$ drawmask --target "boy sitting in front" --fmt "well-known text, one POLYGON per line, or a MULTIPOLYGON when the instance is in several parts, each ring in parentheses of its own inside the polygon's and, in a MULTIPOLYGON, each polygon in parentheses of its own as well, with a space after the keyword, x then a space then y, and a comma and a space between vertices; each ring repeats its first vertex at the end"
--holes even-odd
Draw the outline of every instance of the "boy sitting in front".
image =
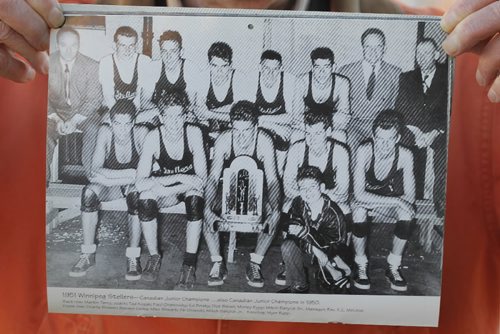
POLYGON ((309 166, 298 169, 297 179, 300 195, 294 199, 288 214, 288 222, 284 229, 286 237, 281 247, 286 273, 287 287, 277 292, 282 293, 306 293, 310 290, 304 265, 305 261, 311 262, 316 258, 319 268, 317 278, 331 286, 331 291, 337 292, 350 287, 349 279, 350 269, 340 257, 339 255, 346 246, 347 236, 345 218, 339 206, 322 193, 325 186, 322 181, 322 173, 317 167, 309 166))

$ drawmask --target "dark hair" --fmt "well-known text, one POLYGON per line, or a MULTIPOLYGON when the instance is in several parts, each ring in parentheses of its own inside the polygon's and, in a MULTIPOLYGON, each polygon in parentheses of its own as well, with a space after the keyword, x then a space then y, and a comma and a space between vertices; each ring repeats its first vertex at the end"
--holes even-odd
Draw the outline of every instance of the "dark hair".
POLYGON ((229 63, 231 64, 232 63, 232 59, 233 53, 232 49, 227 43, 223 42, 214 42, 210 47, 208 51, 208 60, 211 61, 213 57, 215 57, 220 58, 225 60, 229 63))
MULTIPOLYGON (((158 106, 163 105, 161 106, 168 107, 181 106, 183 110, 183 114, 187 112, 187 108, 189 104, 189 99, 186 93, 182 91, 179 91, 175 90, 167 93, 165 93, 160 97, 158 99, 158 106)), ((163 109, 162 111, 160 107, 160 112, 163 113, 163 109)))
POLYGON ((303 167, 299 167, 296 179, 298 181, 305 179, 312 179, 316 181, 320 184, 323 183, 323 174, 319 168, 315 166, 307 166, 303 167))
POLYGON ((334 55, 333 51, 329 48, 325 47, 318 47, 312 51, 310 55, 312 63, 313 61, 313 64, 315 60, 320 59, 325 59, 329 60, 333 65, 334 63, 334 55))
POLYGON ((78 32, 78 31, 73 28, 68 26, 64 26, 57 31, 56 36, 56 41, 59 41, 60 36, 65 33, 70 33, 76 36, 79 42, 80 38, 80 36, 78 32))
POLYGON ((375 119, 373 124, 372 129, 373 134, 375 134, 376 129, 380 128, 384 130, 395 129, 399 135, 401 134, 403 129, 404 119, 403 115, 399 112, 391 109, 386 109, 388 110, 383 110, 379 113, 375 119))
POLYGON ((271 50, 267 50, 263 52, 261 56, 261 62, 265 60, 277 60, 281 65, 282 63, 282 56, 277 51, 271 50))
POLYGON ((250 121, 253 125, 257 124, 258 119, 259 111, 256 105, 249 101, 243 100, 237 102, 231 107, 229 115, 230 115, 231 122, 238 121, 250 121))
POLYGON ((112 119, 114 119, 116 115, 126 115, 130 116, 131 120, 134 120, 136 115, 137 110, 135 105, 132 100, 124 99, 123 99, 116 101, 116 102, 112 107, 109 112, 111 120, 112 119))
POLYGON ((367 37, 370 35, 378 35, 382 40, 384 47, 386 44, 386 39, 385 35, 383 31, 377 28, 368 28, 362 35, 361 40, 363 47, 367 37))
POLYGON ((120 26, 116 31, 114 35, 114 42, 117 42, 118 40, 118 36, 133 37, 134 37, 137 42, 138 38, 138 35, 136 31, 131 27, 129 26, 120 26))
POLYGON ((177 43, 181 49, 182 47, 182 37, 178 31, 168 30, 164 32, 163 32, 159 39, 159 42, 160 48, 164 42, 168 41, 172 41, 177 42, 177 43))
POLYGON ((435 50, 438 50, 438 45, 434 39, 430 38, 424 38, 417 41, 417 46, 421 45, 422 44, 428 43, 432 44, 435 50))
POLYGON ((330 114, 328 112, 331 110, 327 107, 318 106, 317 108, 307 110, 304 114, 304 124, 308 126, 310 126, 321 123, 323 124, 325 130, 332 127, 332 118, 330 114))

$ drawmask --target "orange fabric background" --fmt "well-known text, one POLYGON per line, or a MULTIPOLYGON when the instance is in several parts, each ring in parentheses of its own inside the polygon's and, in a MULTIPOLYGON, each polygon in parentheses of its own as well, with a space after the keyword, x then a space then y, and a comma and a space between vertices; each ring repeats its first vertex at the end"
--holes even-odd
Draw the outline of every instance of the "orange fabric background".
POLYGON ((365 333, 444 333, 455 334, 466 333, 497 334, 499 326, 499 233, 498 216, 500 209, 500 107, 486 101, 486 91, 478 87, 474 80, 476 56, 464 56, 458 60, 454 97, 451 130, 442 297, 439 329, 421 328, 361 326, 326 324, 304 324, 153 318, 48 314, 46 300, 45 259, 45 218, 44 213, 45 197, 45 141, 47 86, 46 77, 38 77, 35 82, 24 85, 16 84, 0 79, 0 220, 2 228, 0 244, 1 281, 0 288, 0 333, 180 333, 184 334, 247 333, 365 333))

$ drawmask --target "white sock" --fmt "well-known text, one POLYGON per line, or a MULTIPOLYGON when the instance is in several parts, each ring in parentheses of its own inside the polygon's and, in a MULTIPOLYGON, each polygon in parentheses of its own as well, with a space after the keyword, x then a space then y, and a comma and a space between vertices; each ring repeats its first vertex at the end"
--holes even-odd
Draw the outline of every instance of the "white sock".
POLYGON ((141 254, 141 248, 139 247, 127 247, 126 250, 126 257, 129 258, 139 258, 141 254))
POLYGON ((216 256, 211 256, 211 261, 214 262, 222 262, 223 259, 222 256, 218 255, 216 256))
POLYGON ((401 264, 402 256, 400 255, 395 255, 391 252, 387 258, 387 260, 388 264, 395 267, 399 267, 401 264))
POLYGON ((91 244, 93 245, 81 245, 81 252, 85 254, 94 254, 96 251, 96 244, 91 244))
POLYGON ((255 253, 251 253, 250 255, 250 259, 252 263, 253 262, 260 265, 264 257, 261 255, 259 255, 255 253))
POLYGON ((360 256, 355 256, 355 262, 359 265, 364 265, 368 263, 368 259, 367 259, 366 255, 362 255, 360 256))

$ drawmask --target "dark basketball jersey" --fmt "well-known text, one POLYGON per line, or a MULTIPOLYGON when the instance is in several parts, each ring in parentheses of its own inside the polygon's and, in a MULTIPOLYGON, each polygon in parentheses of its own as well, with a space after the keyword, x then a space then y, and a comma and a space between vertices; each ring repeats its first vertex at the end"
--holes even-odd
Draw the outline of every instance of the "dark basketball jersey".
POLYGON ((139 161, 139 154, 136 149, 135 142, 133 136, 131 142, 132 153, 130 161, 125 163, 122 163, 117 160, 115 146, 114 135, 112 135, 110 151, 104 161, 103 168, 115 170, 136 169, 139 161))
POLYGON ((378 180, 375 175, 374 157, 373 146, 372 142, 372 158, 369 169, 366 171, 365 178, 365 190, 370 193, 383 196, 398 197, 404 195, 404 185, 403 170, 398 168, 399 152, 401 147, 398 144, 396 147, 396 151, 395 156, 392 167, 388 174, 386 178, 382 180, 378 180))
POLYGON ((230 85, 226 96, 223 101, 218 101, 215 95, 211 79, 210 80, 210 84, 206 99, 206 105, 209 110, 211 110, 226 106, 231 104, 234 102, 233 89, 233 85, 234 69, 231 74, 230 85))
MULTIPOLYGON (((333 166, 333 153, 335 145, 340 145, 340 143, 330 139, 328 141, 330 144, 330 150, 329 150, 327 163, 324 170, 322 170, 323 182, 325 185, 326 189, 330 190, 336 188, 336 170, 333 166)), ((308 145, 307 145, 304 140, 305 148, 303 162, 301 167, 306 167, 311 166, 309 162, 309 149, 308 145)))
POLYGON ((189 148, 187 132, 188 125, 184 129, 184 133, 183 137, 184 141, 184 151, 181 159, 179 160, 172 159, 168 154, 165 147, 162 136, 161 132, 159 129, 160 145, 160 153, 158 158, 156 161, 161 169, 153 173, 154 176, 163 176, 179 174, 185 174, 194 175, 195 173, 193 158, 193 156, 189 148))
POLYGON ((115 93, 114 91, 114 97, 116 101, 124 99, 133 100, 137 96, 138 80, 138 65, 139 55, 137 55, 135 64, 133 77, 130 83, 125 83, 121 78, 115 61, 114 56, 112 58, 113 62, 114 84, 115 93))
POLYGON ((181 64, 181 69, 178 77, 176 81, 172 83, 168 79, 165 73, 165 66, 163 62, 162 63, 161 74, 159 79, 155 86, 155 88, 152 100, 153 103, 158 104, 161 98, 166 94, 174 92, 186 93, 186 89, 187 85, 184 76, 184 69, 185 61, 183 58, 181 64))
POLYGON ((260 73, 259 75, 258 88, 256 98, 256 105, 259 109, 260 115, 277 115, 286 113, 285 107, 284 90, 284 74, 285 73, 281 72, 280 83, 279 89, 275 99, 271 102, 266 101, 262 93, 260 81, 260 73))
MULTIPOLYGON (((251 156, 250 157, 256 162, 257 166, 257 168, 263 171, 264 171, 264 163, 259 159, 257 154, 258 140, 259 134, 261 130, 257 130, 257 133, 255 143, 254 150, 251 156)), ((236 157, 235 153, 234 152, 233 139, 231 135, 231 151, 229 156, 226 160, 224 158, 223 169, 229 168, 232 162, 236 157)))
POLYGON ((312 72, 309 72, 309 80, 308 91, 306 97, 304 97, 304 103, 307 109, 311 109, 328 110, 330 116, 334 114, 337 110, 338 99, 336 100, 334 99, 334 95, 336 83, 336 79, 337 75, 332 73, 332 86, 329 97, 323 102, 319 103, 314 100, 312 89, 312 72))

